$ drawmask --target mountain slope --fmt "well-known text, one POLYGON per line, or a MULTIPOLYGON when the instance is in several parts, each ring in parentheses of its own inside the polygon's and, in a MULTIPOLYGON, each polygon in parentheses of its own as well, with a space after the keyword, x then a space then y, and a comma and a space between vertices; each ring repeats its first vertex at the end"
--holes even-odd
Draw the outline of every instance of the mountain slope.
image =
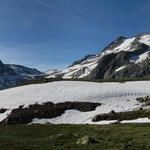
POLYGON ((48 76, 61 72, 55 69, 50 69, 44 72, 45 74, 46 75, 48 76))
POLYGON ((143 34, 139 34, 134 37, 130 38, 121 37, 117 38, 114 42, 111 43, 98 54, 94 55, 88 55, 82 59, 73 63, 73 64, 64 70, 62 71, 49 76, 49 77, 70 78, 80 78, 97 79, 124 78, 142 77, 149 76, 150 74, 150 34, 146 33, 141 33, 143 34))
POLYGON ((11 87, 16 85, 20 83, 28 80, 32 80, 37 78, 37 77, 45 75, 43 73, 35 69, 29 68, 19 65, 15 65, 11 64, 12 65, 7 64, 3 64, 0 60, 0 89, 3 89, 11 87))

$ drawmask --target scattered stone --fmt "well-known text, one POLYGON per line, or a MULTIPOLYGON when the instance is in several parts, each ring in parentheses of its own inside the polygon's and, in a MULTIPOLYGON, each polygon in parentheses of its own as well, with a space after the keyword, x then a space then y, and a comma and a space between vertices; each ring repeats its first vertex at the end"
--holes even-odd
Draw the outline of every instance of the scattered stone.
POLYGON ((149 102, 150 100, 150 96, 145 96, 147 97, 140 97, 135 99, 141 103, 145 102, 149 102))
POLYGON ((109 124, 114 125, 121 124, 121 122, 120 121, 116 121, 109 124))
POLYGON ((111 112, 107 113, 99 114, 93 117, 92 121, 95 122, 104 120, 117 120, 113 118, 114 115, 114 118, 117 113, 113 110, 111 112), (111 119, 109 119, 109 118, 110 118, 111 119))
POLYGON ((45 125, 49 125, 53 123, 50 122, 46 122, 45 125))
POLYGON ((141 103, 145 102, 144 101, 144 98, 142 97, 138 97, 140 98, 136 98, 137 101, 141 103))
POLYGON ((77 140, 76 144, 80 144, 84 145, 97 143, 96 140, 88 136, 85 136, 77 140))
POLYGON ((19 109, 23 109, 24 105, 20 105, 19 108, 19 109))
POLYGON ((109 113, 111 114, 115 114, 117 113, 113 110, 109 113))
POLYGON ((140 107, 139 110, 143 110, 143 107, 140 107))
POLYGON ((73 136, 78 137, 78 134, 74 133, 73 132, 73 136))
POLYGON ((49 136, 49 139, 56 139, 63 136, 65 134, 63 134, 59 133, 61 134, 53 135, 49 136))
POLYGON ((144 104, 141 106, 149 106, 150 104, 150 96, 145 96, 147 97, 142 97, 136 98, 137 101, 144 104))
POLYGON ((59 134, 58 135, 57 133, 56 138, 63 136, 63 134, 61 133, 59 134))
POLYGON ((52 135, 48 138, 53 139, 55 138, 55 135, 52 135))
MULTIPOLYGON (((133 120, 135 119, 148 117, 149 119, 150 115, 150 108, 143 109, 145 108, 141 107, 138 107, 140 108, 135 108, 134 110, 130 111, 116 112, 115 114, 107 113, 101 114, 97 114, 97 115, 93 117, 92 121, 95 122, 107 120, 107 121, 114 120, 122 121, 123 120, 133 120)), ((120 122, 116 122, 115 124, 118 123, 116 124, 120 124, 120 122)))

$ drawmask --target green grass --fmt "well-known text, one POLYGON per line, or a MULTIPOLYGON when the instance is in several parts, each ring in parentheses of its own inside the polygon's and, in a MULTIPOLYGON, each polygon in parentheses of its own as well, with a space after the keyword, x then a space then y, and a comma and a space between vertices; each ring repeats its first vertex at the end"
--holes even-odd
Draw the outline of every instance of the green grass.
POLYGON ((30 126, 24 125, 4 126, 0 126, 0 150, 150 150, 150 124, 122 124, 120 125, 36 125, 30 126), (98 143, 86 145, 77 145, 76 142, 77 140, 86 135, 87 135, 95 139, 98 143))
POLYGON ((120 112, 114 113, 109 112, 111 113, 102 114, 96 115, 93 119, 94 122, 98 121, 107 120, 116 120, 120 121, 125 120, 132 120, 140 118, 144 118, 146 117, 150 118, 150 108, 146 108, 148 109, 135 110, 131 111, 120 112))

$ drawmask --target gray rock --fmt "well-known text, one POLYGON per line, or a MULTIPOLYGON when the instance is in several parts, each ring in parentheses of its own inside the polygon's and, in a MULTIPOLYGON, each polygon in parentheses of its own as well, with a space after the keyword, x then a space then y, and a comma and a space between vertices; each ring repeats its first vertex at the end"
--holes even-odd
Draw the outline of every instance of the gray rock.
POLYGON ((77 140, 76 144, 83 144, 81 145, 93 144, 97 142, 92 138, 88 136, 85 136, 77 140))
POLYGON ((109 124, 114 125, 121 124, 121 122, 120 121, 116 121, 109 124))

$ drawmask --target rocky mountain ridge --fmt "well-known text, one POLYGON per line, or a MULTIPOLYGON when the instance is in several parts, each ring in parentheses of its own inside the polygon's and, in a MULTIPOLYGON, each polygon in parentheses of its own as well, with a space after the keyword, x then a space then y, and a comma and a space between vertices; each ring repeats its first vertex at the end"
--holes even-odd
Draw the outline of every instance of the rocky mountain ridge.
POLYGON ((115 78, 113 79, 124 78, 136 78, 148 76, 150 75, 150 34, 146 33, 142 33, 135 36, 131 38, 128 38, 121 36, 111 43, 99 53, 95 55, 88 55, 86 56, 82 59, 75 62, 67 68, 64 70, 60 72, 56 72, 56 73, 49 76, 51 78, 85 78, 94 80, 95 79, 110 79, 115 78))

